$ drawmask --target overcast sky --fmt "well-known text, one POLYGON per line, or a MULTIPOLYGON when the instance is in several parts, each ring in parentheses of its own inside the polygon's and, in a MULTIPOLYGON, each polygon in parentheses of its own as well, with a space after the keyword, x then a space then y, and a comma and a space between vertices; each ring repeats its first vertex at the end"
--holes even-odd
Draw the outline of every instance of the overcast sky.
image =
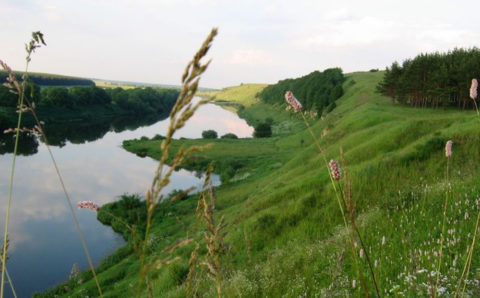
POLYGON ((205 0, 176 1, 172 0, 0 0, 0 57, 17 70, 24 69, 24 55, 23 45, 30 37, 30 31, 43 31, 48 46, 37 51, 31 64, 32 71, 62 74, 93 78, 168 84, 178 85, 184 68, 212 27, 219 27, 219 32, 209 56, 214 60, 201 82, 202 87, 218 88, 252 82, 274 83, 282 79, 302 76, 314 71, 339 66, 346 72, 383 68, 395 61, 401 62, 422 52, 446 51, 458 47, 478 46, 480 39, 479 1, 424 1, 418 0, 384 1, 365 0, 361 1, 259 0, 237 0, 233 1, 205 0))

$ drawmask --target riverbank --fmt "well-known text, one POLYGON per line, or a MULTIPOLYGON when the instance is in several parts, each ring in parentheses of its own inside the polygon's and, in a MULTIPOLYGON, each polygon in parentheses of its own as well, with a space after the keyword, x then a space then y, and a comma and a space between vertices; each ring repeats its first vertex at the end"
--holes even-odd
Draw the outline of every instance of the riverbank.
MULTIPOLYGON (((373 292, 374 286, 364 254, 368 253, 380 292, 386 295, 423 293, 428 287, 430 277, 425 272, 436 266, 437 260, 433 252, 437 250, 440 237, 443 204, 446 192, 459 195, 450 196, 448 228, 456 230, 455 243, 448 246, 448 253, 443 256, 441 285, 451 294, 460 276, 466 249, 472 241, 471 231, 476 219, 476 200, 480 195, 478 165, 480 161, 478 154, 478 120, 474 112, 430 109, 417 109, 392 105, 389 99, 376 93, 375 88, 384 73, 350 73, 344 85, 345 94, 336 101, 337 107, 323 119, 309 119, 313 134, 319 139, 323 151, 321 155, 307 130, 300 128, 302 118, 281 107, 256 103, 245 109, 251 119, 263 120, 271 116, 278 129, 275 137, 264 140, 247 139, 231 140, 177 140, 174 146, 213 143, 212 148, 203 153, 202 159, 231 164, 239 159, 243 166, 230 177, 230 181, 215 189, 215 218, 225 217, 227 235, 221 259, 223 294, 228 297, 297 296, 331 295, 354 296, 362 294, 361 286, 351 287, 358 278, 341 215, 323 158, 341 160, 347 185, 340 181, 342 189, 348 190, 354 203, 357 227, 367 250, 360 251, 360 244, 355 252, 368 289, 373 292), (445 182, 445 166, 444 140, 454 141, 454 155, 449 161, 450 173, 449 180, 445 182), (415 276, 416 287, 411 289, 410 276, 415 276)), ((198 260, 199 269, 206 252, 203 236, 204 226, 196 217, 197 195, 173 203, 163 204, 154 219, 151 243, 152 258, 179 257, 175 263, 154 269, 149 276, 154 296, 181 297, 185 295, 190 256, 196 244, 190 244, 171 254, 162 250, 187 235, 200 245, 198 260)), ((129 254, 98 275, 109 296, 133 294, 138 274, 138 259, 129 254)), ((128 141, 125 146, 130 151, 153 157, 158 156, 159 140, 128 141)), ((196 271, 197 293, 202 296, 215 296, 215 287, 204 271, 196 271)), ((86 280, 63 294, 95 293, 94 281, 86 280)), ((473 259, 472 272, 479 268, 479 260, 473 259)))

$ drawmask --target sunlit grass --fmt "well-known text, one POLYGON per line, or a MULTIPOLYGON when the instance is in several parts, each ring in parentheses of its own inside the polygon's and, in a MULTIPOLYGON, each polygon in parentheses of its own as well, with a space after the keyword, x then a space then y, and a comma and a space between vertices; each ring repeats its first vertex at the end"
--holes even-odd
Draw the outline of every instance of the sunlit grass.
MULTIPOLYGON (((478 167, 480 160, 478 149, 480 138, 475 111, 416 109, 391 105, 390 100, 375 93, 374 89, 382 73, 350 73, 345 84, 345 95, 337 101, 338 107, 322 120, 308 119, 313 133, 325 149, 326 158, 339 159, 339 148, 344 148, 356 209, 356 223, 369 253, 381 295, 430 296, 435 286, 443 217, 443 209, 447 184, 445 177, 446 160, 444 151, 445 141, 451 139, 454 143, 450 167, 451 196, 447 208, 442 263, 439 275, 438 294, 453 296, 467 257, 466 250, 472 240, 480 194, 478 167)), ((342 217, 320 155, 298 115, 287 113, 282 106, 267 107, 260 102, 238 112, 253 121, 271 117, 277 125, 291 122, 293 129, 282 131, 284 135, 264 140, 247 139, 231 140, 174 140, 171 146, 214 144, 197 157, 198 164, 213 160, 228 167, 237 162, 242 163, 229 178, 233 181, 216 188, 216 213, 228 222, 225 244, 228 249, 222 259, 226 277, 223 281, 223 293, 229 297, 285 296, 290 297, 341 296, 364 295, 359 280, 353 288, 353 281, 357 276, 353 258, 348 250, 348 235, 344 230, 342 217)), ((151 234, 156 248, 161 249, 188 235, 201 242, 204 227, 195 220, 196 196, 167 205, 153 219, 151 234)), ((171 267, 161 268, 151 276, 154 295, 176 297, 185 296, 185 279, 193 244, 173 253, 181 259, 171 267)), ((138 274, 138 261, 129 256, 98 274, 111 295, 129 291, 138 274)), ((125 142, 125 147, 132 152, 159 158, 158 141, 125 142)), ((480 261, 473 256, 470 278, 467 283, 467 294, 477 296, 480 261)), ((373 293, 374 285, 368 274, 368 266, 358 244, 356 252, 369 289, 373 293)), ((216 290, 210 280, 199 280, 199 292, 206 296, 215 296, 216 290)), ((85 291, 88 282, 71 290, 73 294, 85 291)), ((199 254, 205 256, 205 249, 200 249, 199 254)))

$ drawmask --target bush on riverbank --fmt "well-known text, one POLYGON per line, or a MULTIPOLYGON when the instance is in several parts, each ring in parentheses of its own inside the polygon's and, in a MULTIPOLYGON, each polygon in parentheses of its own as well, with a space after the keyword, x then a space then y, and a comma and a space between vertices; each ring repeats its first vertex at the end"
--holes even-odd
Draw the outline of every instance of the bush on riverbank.
POLYGON ((272 132, 271 125, 267 123, 261 123, 257 125, 256 124, 255 129, 253 135, 253 137, 258 138, 267 138, 272 136, 272 132))

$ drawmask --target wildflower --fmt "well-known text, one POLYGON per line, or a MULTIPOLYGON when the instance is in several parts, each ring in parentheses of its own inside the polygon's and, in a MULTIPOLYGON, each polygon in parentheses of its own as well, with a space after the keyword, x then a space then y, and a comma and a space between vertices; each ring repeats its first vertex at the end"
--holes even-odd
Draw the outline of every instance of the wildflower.
POLYGON ((470 98, 471 96, 472 100, 475 100, 477 97, 477 90, 478 84, 477 79, 473 78, 475 79, 472 79, 472 81, 470 89, 470 98))
POLYGON ((302 107, 301 103, 297 100, 291 91, 287 91, 285 94, 285 98, 288 103, 292 106, 295 111, 301 111, 302 107))
POLYGON ((355 290, 356 286, 356 281, 354 278, 352 281, 352 286, 355 290))
POLYGON ((363 258, 364 252, 363 248, 361 249, 360 250, 359 254, 360 258, 363 258))
POLYGON ((451 157, 452 153, 452 146, 453 142, 450 140, 448 141, 447 142, 445 148, 445 153, 447 158, 450 157, 451 157))
POLYGON ((382 243, 381 241, 382 246, 385 245, 386 241, 386 237, 384 235, 382 238, 382 243))
POLYGON ((97 204, 92 201, 81 201, 77 203, 77 208, 82 209, 88 209, 96 212, 97 210, 98 212, 99 208, 98 204, 97 204))
POLYGON ((332 177, 336 180, 340 180, 341 176, 340 168, 338 162, 332 159, 329 163, 330 168, 332 177))

